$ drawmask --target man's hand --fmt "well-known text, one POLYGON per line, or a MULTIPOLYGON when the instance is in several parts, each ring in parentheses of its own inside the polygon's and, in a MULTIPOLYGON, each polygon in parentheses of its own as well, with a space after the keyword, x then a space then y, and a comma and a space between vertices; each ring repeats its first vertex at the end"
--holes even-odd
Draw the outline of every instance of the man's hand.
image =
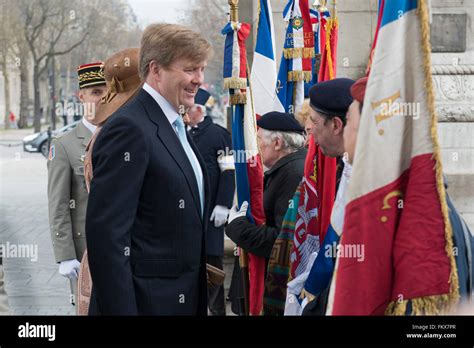
POLYGON ((60 262, 59 268, 59 272, 61 275, 70 279, 78 278, 80 263, 79 261, 75 259, 70 259, 72 260, 67 260, 60 262))
POLYGON ((210 220, 210 221, 214 221, 214 225, 215 227, 219 227, 225 224, 226 221, 229 213, 229 209, 227 207, 219 205, 216 205, 211 215, 210 220))
POLYGON ((247 215, 248 206, 248 202, 246 201, 244 201, 241 206, 239 210, 237 207, 237 204, 232 207, 229 213, 228 223, 230 224, 233 220, 239 217, 243 217, 247 215))

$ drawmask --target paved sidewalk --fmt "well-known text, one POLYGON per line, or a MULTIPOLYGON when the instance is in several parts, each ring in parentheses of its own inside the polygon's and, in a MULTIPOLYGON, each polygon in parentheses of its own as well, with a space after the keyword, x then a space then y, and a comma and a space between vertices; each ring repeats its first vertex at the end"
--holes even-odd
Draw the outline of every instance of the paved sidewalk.
MULTIPOLYGON (((39 153, 27 153, 23 151, 22 142, 23 137, 33 133, 33 129, 21 130, 0 130, 0 244, 20 245, 37 247, 38 253, 38 261, 33 261, 29 258, 4 258, 4 264, 7 290, 12 314, 19 315, 75 315, 75 307, 69 304, 69 281, 58 274, 58 267, 55 262, 50 236, 48 220, 47 193, 47 174, 46 159, 39 153)), ((225 262, 226 278, 226 295, 228 290, 232 273, 233 259, 229 258, 225 262)), ((227 313, 231 316, 230 303, 227 303, 227 313)), ((232 250, 231 242, 227 240, 227 248, 232 250)))
POLYGON ((58 268, 54 259, 48 224, 47 191, 47 176, 46 159, 39 153, 24 153, 21 143, 23 137, 34 132, 31 128, 26 130, 9 130, 0 132, 0 195, 1 199, 0 212, 0 243, 12 246, 23 246, 30 251, 29 257, 7 257, 3 261, 5 271, 6 285, 12 314, 21 315, 70 315, 75 313, 74 307, 69 304, 69 281, 58 274, 58 268), (37 247, 37 260, 34 254, 37 247))

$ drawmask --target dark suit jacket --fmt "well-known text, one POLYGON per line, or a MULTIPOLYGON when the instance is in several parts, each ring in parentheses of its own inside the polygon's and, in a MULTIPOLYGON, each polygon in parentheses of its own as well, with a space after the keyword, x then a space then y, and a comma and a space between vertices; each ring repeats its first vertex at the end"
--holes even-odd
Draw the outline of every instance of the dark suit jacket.
POLYGON ((201 212, 198 188, 194 172, 174 130, 160 107, 146 91, 142 90, 132 100, 113 114, 101 130, 94 146, 92 161, 94 171, 87 212, 86 231, 91 275, 93 284, 90 314, 119 315, 207 315, 207 304, 205 263, 205 232, 209 218, 208 183, 205 165, 192 140, 188 139, 201 165, 205 183, 205 204, 203 216, 201 212))

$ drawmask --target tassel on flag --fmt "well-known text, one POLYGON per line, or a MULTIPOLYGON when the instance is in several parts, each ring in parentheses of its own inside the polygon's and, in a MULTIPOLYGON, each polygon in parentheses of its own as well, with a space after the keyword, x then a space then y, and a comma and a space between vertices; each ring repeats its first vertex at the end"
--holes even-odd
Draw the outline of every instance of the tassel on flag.
MULTIPOLYGON (((224 84, 229 90, 232 113, 232 139, 235 156, 235 169, 237 197, 239 208, 245 200, 250 204, 247 213, 248 220, 258 225, 264 224, 265 220, 263 205, 263 167, 257 145, 257 128, 251 88, 248 85, 245 41, 250 32, 250 24, 238 22, 236 9, 231 9, 231 20, 221 32, 226 36, 224 58, 224 84)), ((240 252, 241 264, 244 277, 243 283, 246 296, 247 312, 251 315, 261 315, 263 307, 264 279, 265 271, 265 259, 248 253, 241 249, 240 252)))
POLYGON ((222 30, 222 34, 226 36, 224 54, 224 62, 223 66, 224 78, 224 88, 229 89, 231 93, 230 96, 230 105, 246 104, 247 73, 247 60, 245 42, 250 32, 250 24, 230 21, 222 30))
POLYGON ((277 98, 275 106, 275 110, 280 111, 285 111, 294 113, 302 104, 304 100, 304 82, 310 82, 312 78, 312 70, 314 54, 314 36, 308 4, 308 0, 290 0, 284 9, 283 16, 285 20, 288 24, 285 36, 283 51, 276 88, 277 92, 277 98))

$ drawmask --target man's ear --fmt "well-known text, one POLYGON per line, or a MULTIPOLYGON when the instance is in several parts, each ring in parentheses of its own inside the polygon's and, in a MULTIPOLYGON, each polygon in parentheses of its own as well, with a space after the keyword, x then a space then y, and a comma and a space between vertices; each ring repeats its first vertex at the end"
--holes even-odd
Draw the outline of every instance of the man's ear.
POLYGON ((84 92, 85 94, 84 90, 80 89, 78 93, 78 97, 81 102, 83 103, 84 101, 84 92))
POLYGON ((161 68, 154 59, 149 64, 149 73, 155 78, 159 79, 160 76, 161 68))
POLYGON ((337 117, 333 117, 332 121, 333 129, 335 135, 339 135, 343 133, 344 128, 344 124, 340 117, 336 116, 337 117))
POLYGON ((276 136, 275 141, 274 147, 275 151, 278 151, 282 149, 282 144, 283 142, 281 138, 276 136))

